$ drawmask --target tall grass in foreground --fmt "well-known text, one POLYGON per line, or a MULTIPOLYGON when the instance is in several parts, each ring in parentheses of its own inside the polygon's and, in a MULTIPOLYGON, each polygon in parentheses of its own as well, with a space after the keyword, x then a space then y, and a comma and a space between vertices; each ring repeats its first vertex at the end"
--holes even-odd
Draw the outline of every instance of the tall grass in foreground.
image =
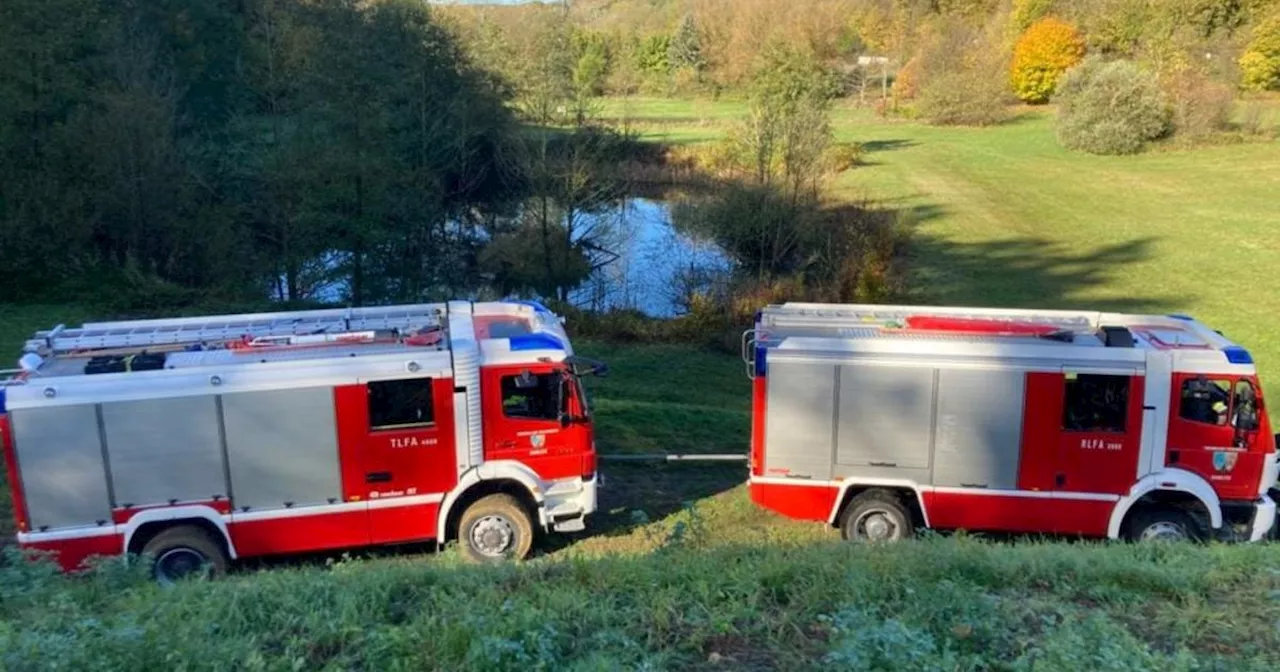
POLYGON ((431 561, 418 557, 378 562, 347 561, 329 567, 275 571, 162 590, 114 563, 81 580, 56 577, 43 567, 9 563, 0 569, 0 667, 9 670, 45 669, 522 669, 689 669, 724 664, 732 668, 1096 670, 1267 669, 1280 645, 1280 561, 1273 547, 992 544, 965 538, 933 538, 886 547, 827 544, 694 550, 675 537, 657 551, 645 556, 552 557, 518 566, 465 567, 449 553, 431 561))

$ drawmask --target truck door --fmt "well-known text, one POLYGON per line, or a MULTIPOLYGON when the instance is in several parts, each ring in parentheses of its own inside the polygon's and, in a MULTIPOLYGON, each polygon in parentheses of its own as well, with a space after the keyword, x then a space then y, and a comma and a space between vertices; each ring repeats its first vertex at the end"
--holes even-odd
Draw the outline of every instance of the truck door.
POLYGON ((1222 499, 1252 500, 1256 498, 1268 447, 1263 439, 1269 435, 1262 409, 1261 391, 1251 377, 1195 374, 1175 374, 1166 459, 1167 465, 1192 471, 1209 480, 1222 499))
POLYGON ((584 400, 577 398, 580 388, 563 368, 550 364, 487 367, 483 370, 482 377, 485 453, 486 460, 516 460, 529 466, 544 480, 582 476, 586 468, 585 461, 591 445, 591 428, 587 421, 584 400))
POLYGON ((1026 407, 1018 484, 1019 490, 1052 493, 1051 499, 1027 499, 1027 516, 1038 510, 1043 530, 1065 534, 1105 534, 1114 502, 1129 490, 1136 476, 1142 426, 1144 377, 1130 374, 1067 372, 1059 373, 1028 373, 1026 407))
POLYGON ((1065 379, 1062 432, 1059 450, 1059 470, 1056 476, 1055 489, 1060 491, 1122 495, 1127 493, 1134 483, 1141 440, 1143 401, 1143 377, 1130 375, 1067 373, 1065 379))
POLYGON ((452 378, 415 377, 389 380, 368 380, 350 389, 364 397, 342 406, 343 445, 355 445, 358 449, 344 451, 343 480, 348 499, 354 496, 368 502, 371 542, 376 544, 430 539, 436 534, 436 514, 442 497, 456 482, 456 454, 454 449, 452 378))

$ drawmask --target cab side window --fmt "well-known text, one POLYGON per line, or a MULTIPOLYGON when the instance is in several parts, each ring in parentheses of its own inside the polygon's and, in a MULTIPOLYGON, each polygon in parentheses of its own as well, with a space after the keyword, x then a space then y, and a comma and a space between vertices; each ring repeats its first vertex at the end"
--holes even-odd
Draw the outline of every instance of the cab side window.
POLYGON ((1232 417, 1232 425, 1239 430, 1252 431, 1259 429, 1259 416, 1257 410, 1257 399, 1256 390, 1250 380, 1242 379, 1235 384, 1233 412, 1232 417))
POLYGON ((434 422, 432 379, 426 378, 377 381, 368 384, 370 430, 394 429, 429 425, 434 422))
POLYGON ((554 373, 504 376, 501 381, 502 403, 504 416, 511 418, 542 420, 557 420, 560 416, 562 399, 560 375, 554 373))
POLYGON ((1223 426, 1227 425, 1231 386, 1229 380, 1208 380, 1201 377, 1184 381, 1182 386, 1179 417, 1185 420, 1212 425, 1223 426))
POLYGON ((1108 432, 1121 433, 1125 431, 1128 412, 1128 397, 1131 380, 1129 376, 1093 374, 1079 374, 1066 380, 1063 427, 1066 432, 1108 432))

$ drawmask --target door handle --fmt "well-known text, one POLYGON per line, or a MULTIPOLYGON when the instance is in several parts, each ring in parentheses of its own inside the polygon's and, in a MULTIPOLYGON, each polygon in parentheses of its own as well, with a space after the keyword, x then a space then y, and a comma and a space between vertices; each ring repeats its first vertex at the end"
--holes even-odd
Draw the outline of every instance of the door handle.
POLYGON ((1168 454, 1168 462, 1170 465, 1178 463, 1180 458, 1179 450, 1170 450, 1168 454))
POLYGON ((1061 487, 1065 485, 1066 481, 1066 475, 1062 473, 1055 474, 1055 487, 1061 487))
POLYGON ((505 441, 500 441, 496 444, 498 448, 514 448, 516 445, 516 441, 512 440, 503 440, 505 441))
POLYGON ((366 474, 366 483, 381 483, 390 482, 392 479, 392 473, 388 471, 382 472, 371 472, 366 474))

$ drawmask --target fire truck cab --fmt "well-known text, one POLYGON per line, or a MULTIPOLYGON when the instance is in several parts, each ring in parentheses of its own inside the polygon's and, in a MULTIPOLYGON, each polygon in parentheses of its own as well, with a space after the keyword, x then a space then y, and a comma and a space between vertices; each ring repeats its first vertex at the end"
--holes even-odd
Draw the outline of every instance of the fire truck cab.
POLYGON ((466 554, 478 560, 524 557, 541 530, 578 531, 596 507, 596 463, 591 415, 579 377, 603 371, 603 365, 575 356, 560 318, 536 303, 450 303, 102 323, 38 332, 26 345, 20 368, 0 388, 0 432, 21 546, 53 552, 68 571, 94 555, 145 554, 162 581, 195 571, 220 571, 233 559, 377 545, 456 540, 466 554))
POLYGON ((764 308, 744 338, 744 358, 754 382, 750 493, 757 504, 795 518, 825 521, 840 528, 846 539, 894 540, 918 527, 1139 539, 1226 537, 1257 541, 1270 534, 1277 510, 1269 491, 1276 485, 1280 462, 1253 360, 1245 349, 1190 317, 1051 311, 789 303, 764 308))

